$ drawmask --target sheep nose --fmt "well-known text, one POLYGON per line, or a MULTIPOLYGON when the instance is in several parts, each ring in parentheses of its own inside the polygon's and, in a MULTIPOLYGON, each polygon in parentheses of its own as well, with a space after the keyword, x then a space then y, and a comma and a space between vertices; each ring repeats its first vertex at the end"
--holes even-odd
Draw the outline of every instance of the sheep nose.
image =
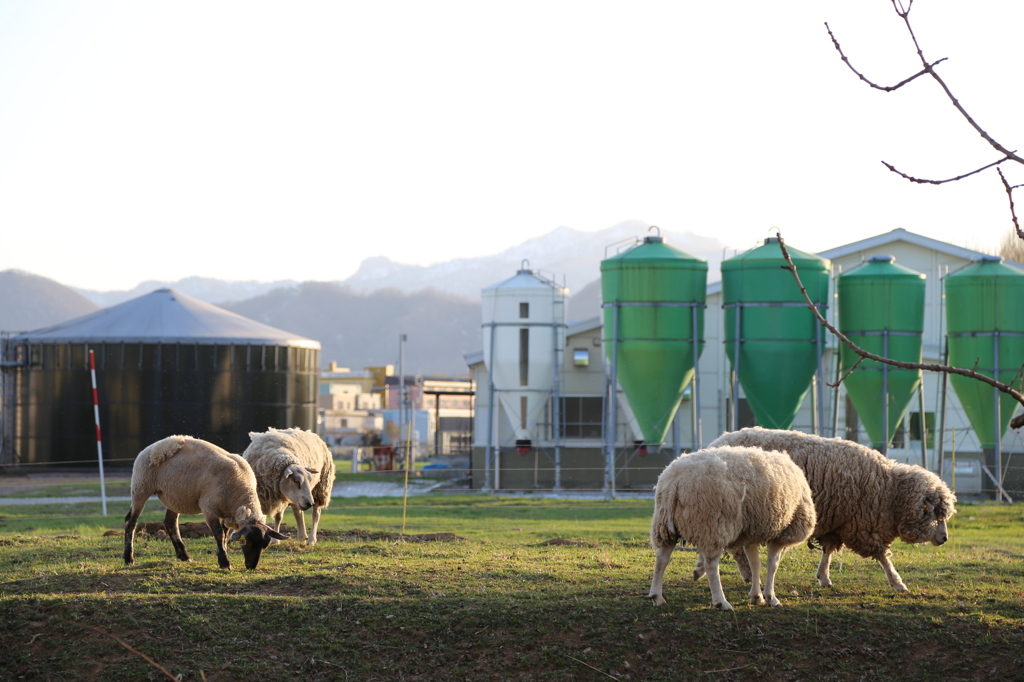
POLYGON ((302 508, 304 510, 308 510, 313 506, 312 502, 308 502, 310 503, 306 503, 302 508))
POLYGON ((943 534, 936 538, 936 541, 937 545, 941 545, 945 543, 948 539, 948 535, 944 533, 945 534, 943 534))

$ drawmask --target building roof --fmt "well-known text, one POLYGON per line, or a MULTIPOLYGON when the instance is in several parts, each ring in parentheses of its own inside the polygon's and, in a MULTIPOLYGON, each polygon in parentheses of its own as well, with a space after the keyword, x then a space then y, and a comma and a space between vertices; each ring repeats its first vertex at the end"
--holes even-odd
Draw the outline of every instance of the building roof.
POLYGON ((897 228, 888 232, 837 247, 817 254, 821 257, 829 259, 837 258, 867 250, 871 250, 894 242, 901 241, 920 246, 942 253, 964 259, 968 261, 986 256, 987 254, 944 242, 908 231, 902 228, 897 228))
POLYGON ((320 349, 320 342, 269 326, 170 289, 159 289, 150 293, 75 319, 15 336, 12 340, 39 343, 123 342, 136 343, 184 343, 278 345, 320 349))

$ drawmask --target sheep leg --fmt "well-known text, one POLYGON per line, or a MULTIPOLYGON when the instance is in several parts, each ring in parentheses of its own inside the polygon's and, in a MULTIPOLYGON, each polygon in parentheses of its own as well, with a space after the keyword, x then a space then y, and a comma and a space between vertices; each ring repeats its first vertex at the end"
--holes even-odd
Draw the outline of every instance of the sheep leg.
POLYGON ((712 606, 719 609, 727 611, 733 610, 732 606, 726 599, 722 588, 719 570, 719 565, 721 553, 719 552, 713 556, 709 556, 705 555, 705 564, 712 597, 712 606))
MULTIPOLYGON (((283 508, 274 514, 274 530, 279 533, 281 528, 283 517, 283 508)), ((271 540, 271 544, 280 544, 280 540, 275 538, 271 540)))
POLYGON ((771 607, 781 606, 781 602, 777 598, 775 592, 775 579, 776 573, 780 564, 782 555, 786 547, 784 544, 777 542, 769 542, 767 546, 767 569, 764 595, 771 607))
POLYGON ((312 517, 311 528, 307 545, 315 545, 317 541, 317 532, 321 514, 321 506, 314 505, 312 512, 312 517))
POLYGON ((648 597, 653 600, 653 604, 658 607, 667 603, 663 596, 663 579, 665 570, 671 558, 675 546, 666 546, 664 547, 659 547, 656 552, 656 558, 653 577, 648 597))
POLYGON ((753 605, 762 605, 766 602, 761 589, 760 578, 760 568, 759 543, 752 543, 745 546, 742 552, 736 552, 735 557, 738 558, 742 554, 747 558, 751 575, 749 595, 749 603, 753 605))
POLYGON ((307 539, 307 535, 306 530, 303 511, 297 506, 294 504, 290 504, 293 511, 296 523, 299 541, 303 541, 307 539))
POLYGON ((889 557, 891 553, 887 550, 881 555, 877 559, 885 572, 889 586, 900 592, 908 592, 909 590, 896 570, 889 557))
POLYGON ((698 552, 693 574, 693 581, 699 581, 706 573, 704 556, 698 552))
POLYGON ((125 565, 134 565, 134 537, 138 519, 142 513, 146 500, 144 497, 141 504, 136 504, 134 498, 130 509, 125 518, 124 548, 123 557, 125 565))
POLYGON ((751 567, 744 551, 740 550, 732 552, 736 564, 741 577, 747 583, 752 583, 751 572, 751 567))
POLYGON ((165 529, 174 547, 177 558, 183 561, 191 561, 190 557, 184 545, 180 535, 178 520, 179 514, 168 509, 165 516, 164 523, 165 529))
POLYGON ((206 516, 206 522, 212 532, 216 546, 218 563, 220 568, 225 569, 230 569, 230 563, 225 548, 225 528, 222 524, 219 517, 213 516, 206 516))
POLYGON ((830 576, 830 568, 832 557, 838 550, 837 546, 822 541, 822 554, 819 563, 816 576, 821 587, 831 587, 832 583, 830 576))

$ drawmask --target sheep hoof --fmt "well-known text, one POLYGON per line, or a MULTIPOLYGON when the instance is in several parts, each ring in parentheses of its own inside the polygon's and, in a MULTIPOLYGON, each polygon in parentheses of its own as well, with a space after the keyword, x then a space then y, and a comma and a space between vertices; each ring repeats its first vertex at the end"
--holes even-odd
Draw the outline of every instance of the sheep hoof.
POLYGON ((724 611, 730 611, 734 610, 732 606, 729 602, 726 601, 721 603, 713 603, 713 606, 717 609, 724 611))
POLYGON ((765 599, 762 595, 758 595, 750 598, 750 605, 765 605, 765 599))
POLYGON ((832 582, 829 578, 825 578, 823 579, 819 579, 819 586, 822 587, 832 587, 832 582))
POLYGON ((896 585, 891 586, 898 592, 909 592, 909 588, 904 584, 900 583, 896 585))
POLYGON ((656 595, 648 595, 648 598, 652 599, 653 606, 662 606, 667 604, 667 602, 661 594, 656 595))
POLYGON ((705 573, 695 570, 693 572, 693 579, 695 582, 700 580, 701 576, 702 578, 704 574, 705 573))
POLYGON ((768 605, 771 607, 777 607, 782 606, 782 604, 777 598, 773 597, 769 600, 768 605))

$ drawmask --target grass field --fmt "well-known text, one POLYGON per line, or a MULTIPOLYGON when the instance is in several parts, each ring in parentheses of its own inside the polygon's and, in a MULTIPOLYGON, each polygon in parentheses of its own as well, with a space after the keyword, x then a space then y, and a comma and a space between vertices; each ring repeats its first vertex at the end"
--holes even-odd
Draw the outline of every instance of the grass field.
MULTIPOLYGON (((833 564, 834 588, 819 589, 814 578, 817 554, 801 546, 786 554, 776 583, 784 608, 749 607, 734 564, 723 562, 723 584, 736 612, 713 611, 707 582, 692 583, 693 552, 678 550, 666 576, 667 607, 654 608, 646 598, 654 557, 646 537, 652 500, 579 501, 446 494, 410 497, 403 539, 401 498, 336 498, 321 523, 325 537, 312 549, 288 540, 267 550, 257 572, 244 572, 239 550, 231 548, 232 571, 218 570, 210 538, 185 539, 194 561, 178 563, 168 541, 139 536, 134 567, 122 566, 123 537, 102 534, 120 527, 127 503, 110 503, 110 516, 101 517, 98 504, 0 507, 0 622, 4 625, 0 680, 167 680, 157 665, 184 680, 668 680, 711 679, 804 680, 961 680, 1024 679, 1024 505, 961 505, 950 542, 943 547, 894 545, 894 562, 911 589, 910 595, 892 592, 877 564, 845 552, 833 564), (448 533, 433 541, 416 541, 434 533, 448 533)), ((143 521, 163 519, 153 502, 143 521)))

